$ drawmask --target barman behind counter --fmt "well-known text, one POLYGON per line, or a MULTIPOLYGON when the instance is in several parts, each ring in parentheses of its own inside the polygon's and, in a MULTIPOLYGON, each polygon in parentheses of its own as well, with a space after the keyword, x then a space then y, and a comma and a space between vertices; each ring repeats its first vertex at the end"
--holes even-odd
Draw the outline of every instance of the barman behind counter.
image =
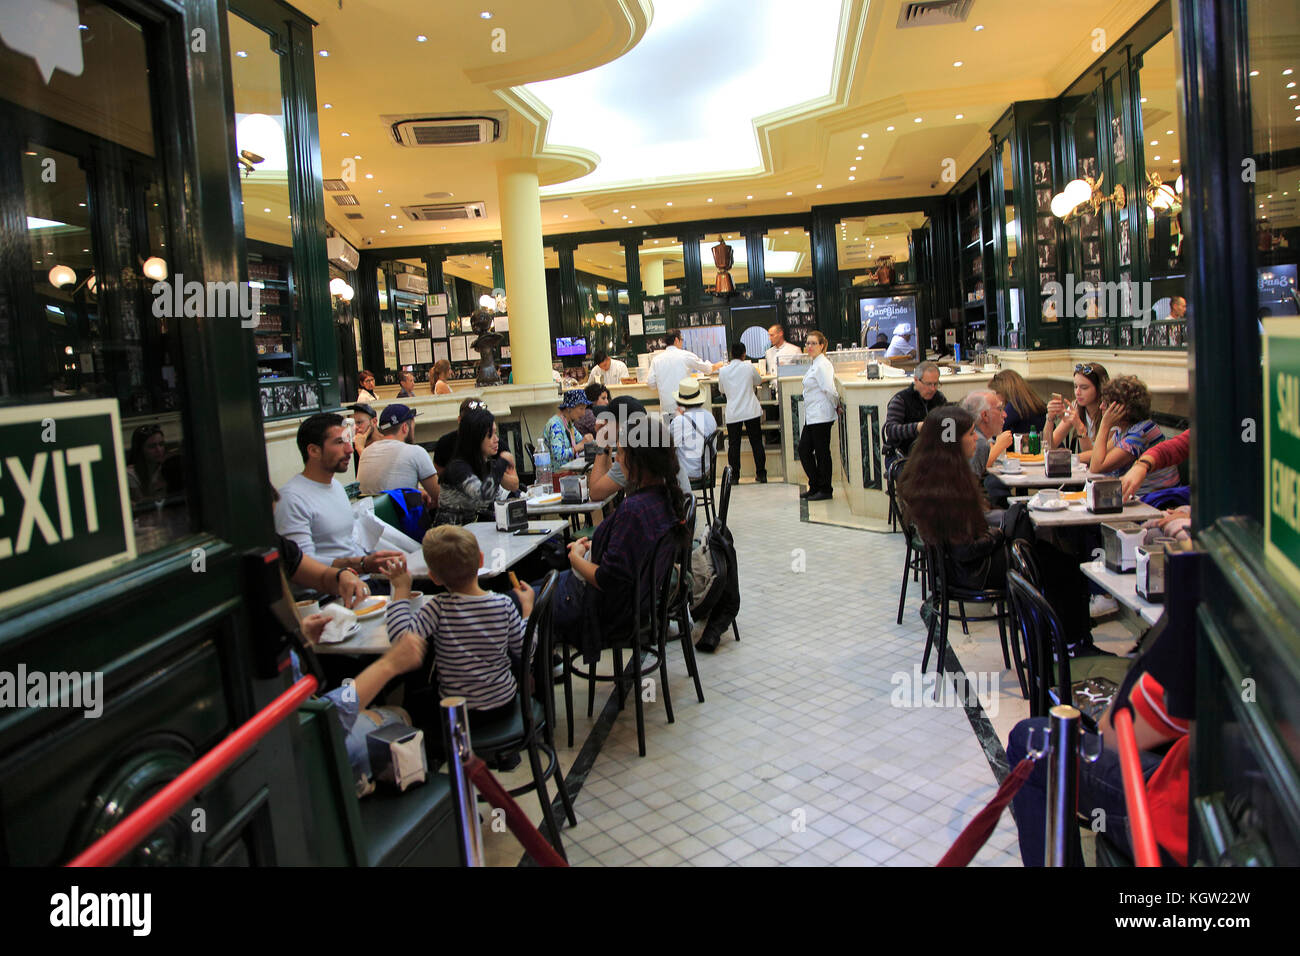
POLYGON ((765 352, 765 365, 767 374, 776 374, 778 370, 778 364, 782 359, 789 360, 804 354, 798 346, 786 341, 783 325, 775 324, 768 329, 769 340, 772 346, 765 352))

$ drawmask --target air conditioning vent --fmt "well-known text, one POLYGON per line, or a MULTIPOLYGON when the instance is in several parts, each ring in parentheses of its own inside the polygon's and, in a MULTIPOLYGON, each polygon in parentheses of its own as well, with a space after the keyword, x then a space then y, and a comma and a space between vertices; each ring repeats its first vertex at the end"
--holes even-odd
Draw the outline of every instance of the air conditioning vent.
POLYGON ((341 206, 359 206, 359 201, 356 196, 350 193, 333 195, 334 202, 341 206))
POLYGON ((362 220, 364 217, 364 215, 360 213, 350 212, 345 214, 345 218, 352 220, 362 220))
MULTIPOLYGON (((341 237, 328 237, 327 242, 327 257, 329 262, 345 270, 355 270, 359 264, 359 255, 357 250, 341 237)), ((361 214, 355 214, 359 219, 361 214)), ((348 214, 350 218, 354 214, 348 214)))
POLYGON ((969 16, 974 0, 920 0, 920 2, 905 3, 901 9, 897 25, 899 29, 908 28, 947 25, 965 22, 969 16))
POLYGON ((428 293, 428 282, 427 277, 408 273, 403 273, 395 276, 395 284, 398 290, 423 295, 428 293))
POLYGON ((493 116, 433 117, 384 117, 390 124, 391 133, 399 145, 411 147, 435 147, 484 144, 494 142, 502 138, 502 121, 493 116))
POLYGON ((346 182, 342 179, 325 179, 323 182, 323 187, 325 191, 334 192, 346 192, 349 188, 346 182))
POLYGON ((470 203, 431 204, 402 207, 402 211, 413 221, 481 220, 486 216, 485 206, 483 202, 470 203))

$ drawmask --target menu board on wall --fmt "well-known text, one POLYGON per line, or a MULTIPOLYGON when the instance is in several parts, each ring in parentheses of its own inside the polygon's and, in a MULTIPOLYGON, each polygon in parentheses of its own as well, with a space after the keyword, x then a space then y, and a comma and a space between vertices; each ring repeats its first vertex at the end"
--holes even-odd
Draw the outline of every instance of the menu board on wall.
POLYGON ((457 336, 450 339, 450 360, 454 362, 464 361, 467 359, 465 338, 457 336))
POLYGON ((399 356, 399 364, 404 366, 415 363, 415 344, 414 340, 408 339, 398 342, 399 356))
POLYGON ((415 362, 418 364, 429 364, 433 362, 432 353, 432 344, 430 340, 425 338, 415 339, 415 362))
POLYGON ((447 320, 445 315, 435 316, 430 315, 428 320, 430 333, 431 337, 435 339, 444 339, 448 336, 447 325, 447 320))
POLYGON ((450 360, 449 348, 447 342, 433 342, 433 359, 435 362, 443 360, 450 360))
POLYGON ((629 336, 640 336, 644 334, 643 325, 643 318, 641 314, 630 314, 627 316, 628 326, 628 332, 629 336))
POLYGON ((448 297, 446 293, 440 294, 432 294, 427 296, 427 308, 429 315, 446 316, 448 309, 448 297))

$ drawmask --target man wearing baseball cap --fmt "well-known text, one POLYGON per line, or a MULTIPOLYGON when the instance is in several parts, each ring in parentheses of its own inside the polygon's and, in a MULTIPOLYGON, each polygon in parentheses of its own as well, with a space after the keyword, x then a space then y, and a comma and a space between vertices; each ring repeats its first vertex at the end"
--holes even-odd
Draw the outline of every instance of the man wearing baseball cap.
POLYGON ((426 450, 413 442, 413 431, 416 412, 404 404, 394 403, 386 406, 378 417, 378 433, 365 448, 361 456, 357 476, 362 494, 373 495, 395 488, 419 488, 423 490, 426 506, 435 505, 438 497, 438 481, 432 460, 426 450))
POLYGON ((349 409, 353 413, 354 429, 354 468, 359 466, 360 456, 368 444, 379 439, 374 425, 378 416, 375 410, 371 405, 364 403, 351 405, 349 409))

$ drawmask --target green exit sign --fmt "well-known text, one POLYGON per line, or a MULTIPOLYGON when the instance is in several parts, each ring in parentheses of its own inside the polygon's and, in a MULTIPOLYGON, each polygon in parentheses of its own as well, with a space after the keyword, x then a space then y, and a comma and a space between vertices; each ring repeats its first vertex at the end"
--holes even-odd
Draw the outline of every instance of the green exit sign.
POLYGON ((1300 322, 1288 322, 1286 330, 1281 332, 1270 330, 1265 339, 1264 358, 1267 425, 1265 431, 1265 466, 1266 476, 1265 529, 1266 555, 1295 589, 1300 590, 1300 322))
POLYGON ((64 594, 69 584, 135 557, 135 546, 117 403, 114 399, 0 408, 0 609, 40 595, 55 599, 64 594))

